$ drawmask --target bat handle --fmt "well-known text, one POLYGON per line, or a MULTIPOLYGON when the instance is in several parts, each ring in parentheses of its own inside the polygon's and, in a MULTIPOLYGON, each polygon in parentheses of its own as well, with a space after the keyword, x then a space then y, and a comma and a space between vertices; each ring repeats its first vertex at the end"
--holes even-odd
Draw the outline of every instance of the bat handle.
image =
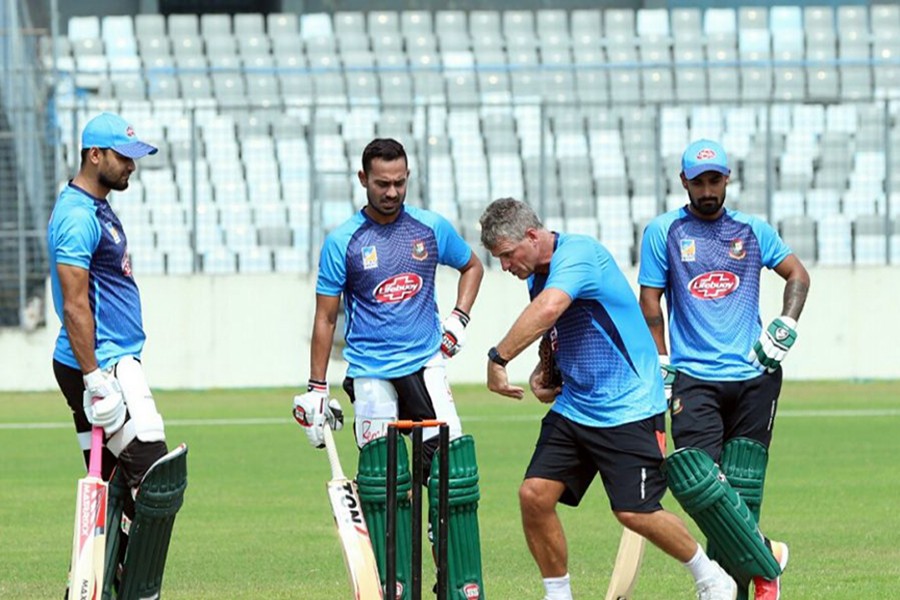
POLYGON ((333 436, 331 427, 326 423, 323 431, 326 450, 332 473, 332 479, 344 479, 345 477, 340 462, 333 436))
POLYGON ((102 427, 93 427, 92 432, 89 465, 89 476, 98 478, 101 477, 102 467, 103 433, 102 427))

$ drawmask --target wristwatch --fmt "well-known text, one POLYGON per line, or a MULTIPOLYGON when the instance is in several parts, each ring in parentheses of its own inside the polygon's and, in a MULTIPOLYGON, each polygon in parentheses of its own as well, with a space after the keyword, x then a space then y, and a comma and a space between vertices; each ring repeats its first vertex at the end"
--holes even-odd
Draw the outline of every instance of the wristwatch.
POLYGON ((509 361, 501 356, 496 347, 491 347, 488 352, 488 356, 491 361, 503 367, 507 365, 509 361))

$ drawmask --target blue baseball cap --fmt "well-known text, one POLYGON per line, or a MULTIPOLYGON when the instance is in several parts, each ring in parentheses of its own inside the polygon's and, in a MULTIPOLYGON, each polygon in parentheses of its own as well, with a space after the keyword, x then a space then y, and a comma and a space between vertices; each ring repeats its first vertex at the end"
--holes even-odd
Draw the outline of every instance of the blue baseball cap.
POLYGON ((691 143, 684 152, 682 158, 682 172, 687 179, 692 179, 707 171, 715 171, 727 176, 731 171, 727 165, 727 157, 723 148, 716 142, 705 139, 701 139, 691 143))
POLYGON ((134 159, 138 159, 150 154, 154 154, 158 152, 157 148, 139 140, 136 135, 132 126, 119 116, 114 114, 105 112, 95 117, 88 122, 82 133, 82 150, 94 147, 105 149, 109 148, 123 156, 134 159))

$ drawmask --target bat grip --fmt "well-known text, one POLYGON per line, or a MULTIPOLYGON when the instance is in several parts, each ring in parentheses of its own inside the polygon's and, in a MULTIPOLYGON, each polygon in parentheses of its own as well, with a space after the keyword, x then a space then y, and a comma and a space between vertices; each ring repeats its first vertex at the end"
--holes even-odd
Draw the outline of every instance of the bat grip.
POLYGON ((332 479, 344 479, 345 477, 340 462, 333 436, 331 427, 326 423, 323 429, 323 433, 325 442, 325 446, 332 474, 332 479))
POLYGON ((100 478, 102 470, 103 431, 102 427, 93 427, 92 432, 88 476, 100 478))

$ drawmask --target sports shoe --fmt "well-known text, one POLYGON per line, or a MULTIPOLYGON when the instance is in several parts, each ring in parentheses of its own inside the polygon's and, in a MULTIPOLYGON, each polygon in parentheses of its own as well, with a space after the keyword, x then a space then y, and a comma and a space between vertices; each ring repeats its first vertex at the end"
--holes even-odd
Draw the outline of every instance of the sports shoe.
POLYGON ((711 561, 716 568, 717 574, 710 578, 697 582, 696 586, 698 600, 736 600, 738 590, 736 582, 720 567, 716 561, 711 561))
MULTIPOLYGON (((780 586, 781 577, 779 576, 772 580, 768 580, 761 577, 753 577, 754 589, 754 596, 755 600, 777 600, 781 599, 780 586)), ((789 556, 789 550, 786 543, 774 541, 770 541, 773 555, 783 572, 787 565, 789 556)))

